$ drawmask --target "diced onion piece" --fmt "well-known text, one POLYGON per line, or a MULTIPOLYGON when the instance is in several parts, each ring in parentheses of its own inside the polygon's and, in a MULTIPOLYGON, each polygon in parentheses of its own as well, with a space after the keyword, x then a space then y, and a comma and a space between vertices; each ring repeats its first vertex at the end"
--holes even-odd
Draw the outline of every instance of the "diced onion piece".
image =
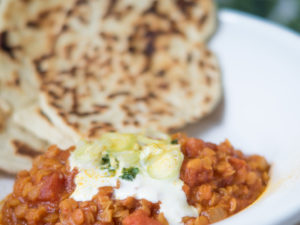
POLYGON ((118 159, 123 167, 131 167, 135 166, 139 164, 140 156, 140 152, 135 150, 131 150, 133 151, 125 151, 119 152, 115 155, 118 159))
POLYGON ((133 150, 138 148, 136 137, 134 134, 130 134, 112 133, 105 133, 105 134, 101 136, 100 140, 108 151, 117 152, 128 150, 133 150))
POLYGON ((142 150, 141 157, 142 166, 151 177, 155 179, 174 179, 179 176, 179 172, 183 159, 183 155, 180 150, 180 146, 175 145, 152 144, 147 146, 142 150))
POLYGON ((97 166, 101 157, 103 151, 103 147, 102 144, 96 141, 92 142, 84 141, 82 141, 77 147, 75 151, 74 152, 74 157, 80 162, 84 165, 97 166))
POLYGON ((151 162, 148 167, 148 172, 151 177, 157 179, 166 179, 172 177, 176 172, 176 161, 172 156, 171 154, 167 153, 166 153, 151 162))

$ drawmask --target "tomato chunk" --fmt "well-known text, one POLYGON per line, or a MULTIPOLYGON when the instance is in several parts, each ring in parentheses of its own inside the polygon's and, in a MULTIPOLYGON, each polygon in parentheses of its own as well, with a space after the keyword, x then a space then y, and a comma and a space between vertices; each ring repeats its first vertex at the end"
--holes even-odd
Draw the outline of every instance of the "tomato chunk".
POLYGON ((65 180, 63 175, 58 173, 52 173, 52 174, 44 178, 42 182, 39 199, 44 201, 57 200, 58 200, 59 196, 60 193, 64 190, 64 186, 65 180))
POLYGON ((204 144, 204 142, 202 140, 194 138, 188 138, 186 144, 185 149, 186 151, 186 155, 189 157, 194 157, 198 156, 200 151, 205 147, 204 144))
POLYGON ((122 225, 162 225, 161 223, 154 219, 149 217, 143 210, 138 210, 136 211, 125 218, 122 223, 124 224, 122 225))

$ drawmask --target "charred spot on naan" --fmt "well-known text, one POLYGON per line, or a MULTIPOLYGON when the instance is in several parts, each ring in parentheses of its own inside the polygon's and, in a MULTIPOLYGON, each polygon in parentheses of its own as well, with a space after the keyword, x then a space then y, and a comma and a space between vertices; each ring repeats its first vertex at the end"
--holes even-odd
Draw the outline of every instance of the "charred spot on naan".
POLYGON ((20 140, 15 139, 11 141, 11 142, 14 147, 15 154, 18 155, 31 158, 34 158, 39 155, 43 153, 43 151, 38 149, 33 148, 33 147, 26 143, 20 140))
POLYGON ((15 59, 15 55, 14 51, 21 48, 19 47, 21 46, 11 46, 9 42, 9 32, 6 30, 5 30, 0 33, 0 49, 8 55, 11 59, 15 59))

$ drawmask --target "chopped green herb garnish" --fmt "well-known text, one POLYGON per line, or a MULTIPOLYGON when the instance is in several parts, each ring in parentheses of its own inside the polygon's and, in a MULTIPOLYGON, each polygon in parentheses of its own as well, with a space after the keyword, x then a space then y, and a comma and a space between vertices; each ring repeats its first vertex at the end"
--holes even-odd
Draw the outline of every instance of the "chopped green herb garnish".
POLYGON ((178 140, 176 139, 175 139, 171 141, 171 144, 178 144, 178 140))
POLYGON ((110 159, 108 154, 106 154, 106 155, 102 157, 101 161, 101 165, 111 164, 110 163, 110 159))
POLYGON ((122 171, 122 175, 120 177, 121 179, 128 180, 133 181, 131 180, 135 179, 136 176, 139 172, 139 168, 133 167, 129 167, 131 168, 123 168, 122 171))
POLYGON ((103 170, 104 170, 108 171, 110 176, 114 176, 116 172, 116 170, 119 166, 119 161, 117 159, 113 158, 111 159, 107 153, 106 155, 104 155, 101 159, 101 167, 99 167, 103 170))

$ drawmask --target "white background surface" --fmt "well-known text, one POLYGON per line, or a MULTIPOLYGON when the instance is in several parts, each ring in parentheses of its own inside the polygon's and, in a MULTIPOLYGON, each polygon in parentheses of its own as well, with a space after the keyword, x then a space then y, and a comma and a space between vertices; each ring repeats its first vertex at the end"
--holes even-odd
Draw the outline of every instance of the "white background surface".
MULTIPOLYGON (((185 130, 188 134, 202 138, 208 141, 219 142, 227 138, 238 148, 242 149, 246 153, 257 153, 265 156, 272 164, 271 179, 270 184, 265 194, 253 205, 232 217, 217 224, 224 225, 266 225, 289 224, 286 220, 300 211, 300 37, 295 34, 273 25, 248 16, 230 11, 221 11, 219 15, 220 19, 220 25, 217 33, 211 42, 211 47, 218 57, 221 65, 224 85, 224 99, 216 111, 211 115, 197 124, 188 126, 185 130)), ((12 180, 0 176, 0 199, 10 192, 12 187, 12 180)))

